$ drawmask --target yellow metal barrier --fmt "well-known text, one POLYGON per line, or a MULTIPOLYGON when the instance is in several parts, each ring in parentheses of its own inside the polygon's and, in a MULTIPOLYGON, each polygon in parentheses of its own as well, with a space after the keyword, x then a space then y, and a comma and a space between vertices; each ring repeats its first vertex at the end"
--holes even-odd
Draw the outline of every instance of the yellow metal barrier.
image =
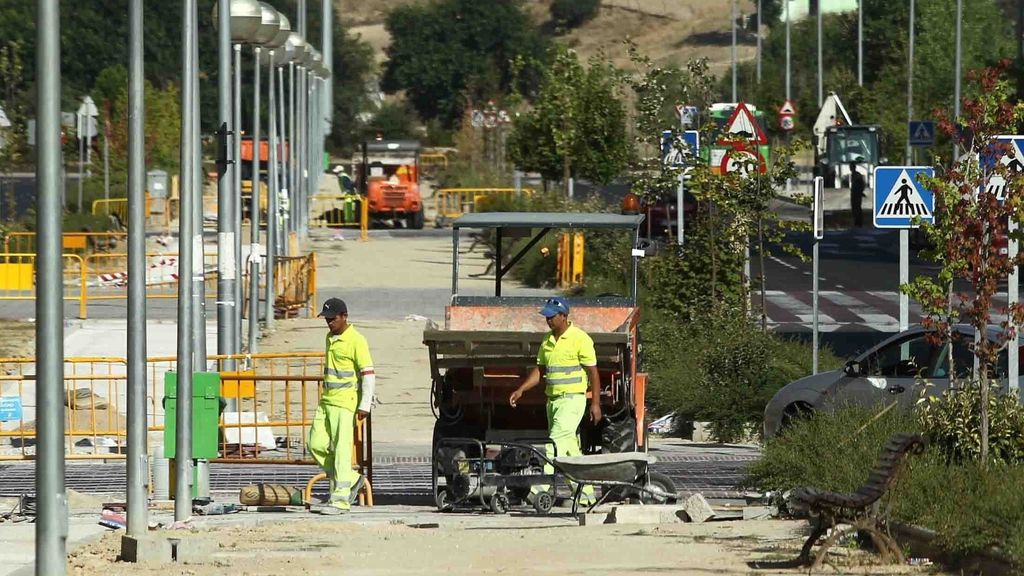
MULTIPOLYGON (((123 253, 93 254, 85 256, 85 268, 87 272, 87 290, 85 299, 89 301, 106 300, 127 300, 127 265, 128 255, 123 253)), ((177 274, 178 270, 177 253, 146 253, 146 298, 177 298, 177 274)), ((217 275, 216 271, 217 259, 216 253, 204 253, 203 258, 207 291, 216 287, 217 275)))
MULTIPOLYGON (((511 200, 517 198, 517 191, 513 188, 443 188, 435 191, 434 195, 436 212, 436 224, 442 226, 466 213, 475 212, 485 203, 496 199, 511 200)), ((534 195, 534 189, 524 188, 519 190, 519 194, 534 195)))
POLYGON ((440 167, 444 169, 448 169, 448 155, 444 153, 438 152, 436 153, 424 153, 420 154, 419 161, 420 165, 424 168, 440 167))
MULTIPOLYGON (((128 198, 116 198, 112 199, 98 199, 92 202, 92 215, 116 215, 121 224, 126 226, 128 221, 128 198)), ((149 218, 151 214, 152 203, 152 199, 147 192, 145 196, 144 212, 145 218, 149 218)))
MULTIPOLYGON (((124 243, 128 234, 124 232, 84 232, 64 232, 62 236, 63 251, 70 253, 81 253, 111 250, 116 248, 124 243)), ((36 232, 9 232, 5 239, 3 252, 9 254, 18 253, 23 254, 36 252, 36 232)))
MULTIPOLYGON (((174 220, 178 219, 180 212, 180 197, 172 197, 166 199, 166 208, 163 213, 163 221, 159 223, 166 227, 170 227, 174 220)), ((202 199, 204 222, 207 215, 213 216, 217 214, 218 206, 217 196, 211 195, 203 195, 202 199)))
MULTIPOLYGON (((35 300, 36 296, 36 253, 2 253, 0 257, 0 300, 35 300)), ((87 297, 86 274, 86 266, 82 257, 76 254, 63 254, 63 299, 79 302, 79 318, 86 318, 86 301, 87 297)))
POLYGON ((369 217, 368 203, 363 201, 359 194, 329 195, 318 194, 313 196, 310 205, 309 222, 311 227, 327 228, 360 227, 360 239, 364 241, 368 239, 369 217))
MULTIPOLYGON (((92 459, 123 458, 125 453, 126 433, 125 405, 126 399, 126 362, 124 358, 65 358, 63 371, 65 416, 64 421, 64 450, 66 459, 92 459)), ((6 396, 15 391, 22 404, 22 415, 19 420, 0 424, 0 438, 4 438, 10 449, 0 453, 0 460, 29 460, 35 457, 37 418, 35 402, 35 358, 6 358, 0 360, 0 388, 7 389, 6 396)))
POLYGON ((314 252, 301 257, 279 257, 275 259, 275 270, 274 274, 275 290, 275 296, 274 308, 276 317, 285 318, 296 316, 303 309, 307 310, 309 316, 313 316, 316 312, 316 257, 314 252))
POLYGON ((558 287, 563 289, 582 284, 584 271, 584 232, 574 232, 560 234, 557 253, 558 287))

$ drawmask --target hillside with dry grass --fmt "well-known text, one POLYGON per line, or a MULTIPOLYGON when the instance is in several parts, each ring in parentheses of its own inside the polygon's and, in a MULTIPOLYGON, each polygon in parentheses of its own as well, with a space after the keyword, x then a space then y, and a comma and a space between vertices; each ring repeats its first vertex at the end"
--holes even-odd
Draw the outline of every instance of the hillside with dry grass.
MULTIPOLYGON (((623 67, 629 62, 622 42, 628 37, 658 65, 683 65, 690 59, 704 57, 709 59, 712 72, 719 76, 728 72, 731 61, 731 34, 730 19, 731 3, 723 0, 603 0, 599 14, 595 19, 559 38, 575 48, 583 58, 602 52, 623 67)), ((384 50, 390 40, 383 24, 387 12, 395 6, 426 3, 430 0, 339 0, 338 8, 359 35, 374 48, 379 62, 385 60, 384 50)), ((543 26, 549 17, 549 0, 530 0, 526 3, 538 26, 543 26)), ((755 37, 742 33, 739 37, 738 58, 743 60, 755 57, 755 37)), ((740 13, 753 13, 756 3, 751 0, 743 0, 738 4, 740 13)))

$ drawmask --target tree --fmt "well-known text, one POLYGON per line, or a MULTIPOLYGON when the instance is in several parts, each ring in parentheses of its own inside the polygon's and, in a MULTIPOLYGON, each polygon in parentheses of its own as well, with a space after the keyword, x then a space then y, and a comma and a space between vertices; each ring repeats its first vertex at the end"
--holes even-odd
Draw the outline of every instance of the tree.
POLYGON ((496 0, 488 3, 471 0, 440 0, 429 4, 400 6, 388 14, 385 26, 392 38, 383 72, 382 88, 389 93, 404 90, 410 102, 424 120, 439 119, 447 129, 456 125, 467 101, 483 101, 501 96, 516 88, 529 95, 538 85, 547 43, 538 34, 524 9, 522 0, 496 0), (521 73, 514 74, 512 62, 520 56, 527 65, 521 73))
MULTIPOLYGON (((1024 104, 1011 102, 1011 87, 1005 73, 1008 63, 969 75, 978 82, 978 96, 963 99, 963 117, 954 119, 941 110, 936 111, 942 129, 951 136, 958 133, 958 123, 972 136, 964 144, 967 153, 943 173, 924 182, 935 195, 935 224, 921 224, 934 249, 928 253, 940 266, 937 277, 919 276, 900 289, 920 302, 926 315, 923 324, 935 332, 935 339, 952 343, 952 326, 962 318, 966 319, 980 336, 987 334, 991 319, 991 307, 1000 282, 1017 267, 1024 265, 1024 252, 1011 259, 1000 252, 995 239, 1008 235, 1011 221, 1019 228, 1024 218, 1023 173, 1010 171, 1003 162, 982 160, 996 156, 1007 157, 1007 146, 996 143, 994 136, 1010 132, 1024 117, 1024 104), (981 192, 995 175, 1007 179, 1006 200, 1000 203, 995 194, 981 192), (969 290, 955 292, 955 281, 965 282, 969 290)), ((984 336, 976 338, 972 346, 979 368, 972 376, 980 390, 980 453, 983 464, 988 462, 989 392, 999 353, 1006 348, 1017 327, 1024 322, 1024 305, 1018 304, 1006 309, 1008 319, 1001 323, 994 341, 984 336)), ((950 377, 956 375, 950 351, 950 377)))
POLYGON ((546 72, 534 107, 516 119, 508 143, 510 157, 521 170, 539 172, 548 180, 562 179, 567 185, 570 176, 606 183, 623 171, 628 161, 630 143, 626 133, 626 112, 619 89, 619 75, 608 62, 594 57, 586 67, 582 65, 573 51, 560 46, 553 50, 552 65, 546 72))
MULTIPOLYGON (((909 3, 904 1, 864 0, 864 87, 857 86, 857 11, 823 15, 824 92, 838 93, 856 122, 881 125, 883 148, 890 158, 902 158, 907 133, 906 102, 909 3)), ((953 105, 955 2, 919 2, 915 9, 914 109, 920 119, 936 108, 951 109, 953 105)), ((994 0, 964 0, 962 27, 962 70, 985 67, 1015 53, 1014 35, 1009 22, 994 0)), ((818 112, 816 67, 817 57, 816 18, 791 22, 791 95, 798 111, 796 134, 808 135, 818 112)), ((754 63, 741 63, 738 72, 738 91, 741 98, 770 109, 781 105, 785 89, 785 44, 784 21, 770 20, 771 32, 763 43, 762 81, 757 85, 754 63)), ((936 149, 944 153, 952 148, 941 141, 936 149)))

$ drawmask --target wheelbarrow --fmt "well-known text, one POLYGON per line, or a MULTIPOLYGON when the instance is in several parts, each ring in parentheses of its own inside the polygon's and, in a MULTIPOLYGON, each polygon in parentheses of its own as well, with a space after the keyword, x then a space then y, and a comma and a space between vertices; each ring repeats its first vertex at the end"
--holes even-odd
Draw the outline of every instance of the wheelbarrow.
POLYGON ((602 486, 602 496, 588 508, 587 513, 614 495, 624 498, 636 497, 643 503, 659 503, 668 502, 677 498, 676 488, 670 478, 663 474, 651 470, 650 466, 657 461, 656 457, 643 452, 623 452, 554 458, 552 465, 557 472, 576 484, 573 500, 572 514, 576 513, 584 485, 602 486))
MULTIPOLYGON (((433 482, 436 504, 443 511, 466 506, 490 508, 493 512, 503 513, 509 510, 510 502, 525 501, 533 486, 553 486, 570 481, 576 483, 573 499, 572 513, 576 514, 584 485, 602 486, 602 497, 590 506, 589 511, 615 495, 624 499, 636 497, 642 502, 666 502, 676 497, 675 487, 668 476, 649 470, 657 458, 642 452, 631 452, 549 458, 536 445, 520 442, 489 443, 469 438, 447 438, 442 440, 436 453, 433 482), (552 466, 553 474, 544 472, 544 465, 552 466), (445 482, 444 486, 439 485, 442 478, 445 482)), ((535 494, 533 504, 538 513, 547 514, 554 503, 553 490, 535 494)))

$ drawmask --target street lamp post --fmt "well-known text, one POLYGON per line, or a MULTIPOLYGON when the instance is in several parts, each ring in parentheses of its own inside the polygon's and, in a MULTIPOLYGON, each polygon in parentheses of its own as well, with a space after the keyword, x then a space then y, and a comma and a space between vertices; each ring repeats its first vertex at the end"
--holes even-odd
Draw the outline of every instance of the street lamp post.
POLYGON ((275 260, 278 253, 278 226, 279 170, 278 161, 279 133, 277 127, 278 112, 275 82, 276 58, 290 33, 290 22, 284 14, 279 13, 279 27, 275 37, 265 44, 268 51, 268 65, 269 121, 270 127, 268 147, 269 152, 268 167, 269 177, 267 218, 265 290, 265 326, 267 330, 273 329, 275 314, 274 310, 275 292, 275 260))
MULTIPOLYGON (((224 160, 218 167, 218 275, 217 296, 218 354, 235 355, 240 349, 240 241, 240 142, 241 138, 240 103, 241 69, 240 65, 241 45, 249 41, 262 21, 262 12, 257 0, 227 0, 215 6, 214 23, 218 32, 218 108, 221 130, 232 135, 231 161, 224 160), (232 86, 231 44, 233 44, 236 61, 233 69, 235 90, 233 95, 232 86), (226 20, 230 25, 222 28, 217 24, 226 20)), ((237 399, 227 398, 226 411, 237 411, 237 399)), ((225 370, 236 370, 236 361, 232 358, 225 361, 225 370)), ((228 149, 222 153, 228 156, 228 149)))
POLYGON ((262 46, 274 40, 280 30, 280 22, 277 11, 267 3, 261 3, 262 18, 261 23, 253 37, 254 61, 254 87, 252 148, 253 152, 252 167, 250 209, 249 291, 248 324, 248 353, 257 353, 258 345, 259 309, 259 274, 260 264, 259 257, 261 250, 259 241, 261 182, 260 172, 261 168, 261 125, 260 102, 261 93, 260 76, 260 62, 262 46))

